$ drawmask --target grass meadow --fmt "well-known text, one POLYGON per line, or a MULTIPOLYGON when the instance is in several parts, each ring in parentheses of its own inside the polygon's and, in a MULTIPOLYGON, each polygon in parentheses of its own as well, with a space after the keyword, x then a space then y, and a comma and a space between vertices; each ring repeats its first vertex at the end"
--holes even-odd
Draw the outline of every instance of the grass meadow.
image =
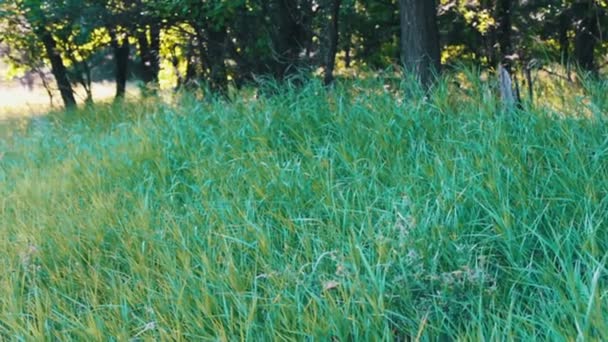
POLYGON ((226 98, 201 98, 191 94, 176 94, 171 101, 145 100, 101 105, 32 119, 8 120, 0 126, 0 341, 69 341, 317 340, 334 341, 531 340, 578 341, 608 340, 608 108, 608 83, 588 81, 576 87, 548 83, 536 90, 536 103, 511 112, 502 111, 490 82, 480 81, 475 71, 443 79, 427 97, 411 84, 375 78, 339 83, 329 90, 313 79, 299 86, 264 84, 258 94, 235 93, 226 98))

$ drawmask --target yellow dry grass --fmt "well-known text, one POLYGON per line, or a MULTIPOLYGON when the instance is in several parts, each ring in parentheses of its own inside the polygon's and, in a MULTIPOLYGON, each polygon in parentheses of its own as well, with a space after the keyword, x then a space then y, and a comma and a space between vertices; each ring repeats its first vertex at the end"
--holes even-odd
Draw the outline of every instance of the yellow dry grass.
MULTIPOLYGON (((0 58, 0 120, 28 117, 45 114, 54 109, 60 109, 63 105, 60 95, 57 91, 53 91, 53 102, 52 105, 49 96, 47 92, 39 78, 35 77, 32 88, 31 89, 17 79, 9 79, 7 77, 9 70, 8 66, 0 58)), ((114 97, 115 89, 115 84, 112 82, 98 82, 93 84, 92 89, 94 101, 98 102, 110 100, 114 97)), ((83 103, 85 98, 85 91, 80 87, 74 87, 75 96, 78 103, 83 103)), ((133 85, 128 85, 127 90, 128 96, 137 96, 139 92, 137 86, 133 85)), ((51 87, 56 87, 52 76, 49 80, 51 87)))
MULTIPOLYGON (((0 120, 27 117, 41 115, 55 109, 61 108, 63 105, 60 95, 56 92, 53 93, 53 103, 52 106, 48 94, 42 86, 36 86, 31 90, 17 82, 4 82, 0 84, 0 120)), ((92 90, 94 101, 98 102, 110 100, 114 97, 115 85, 110 82, 101 82, 93 84, 92 90)), ((84 103, 84 91, 80 88, 75 88, 75 94, 76 98, 79 103, 84 103)), ((135 96, 139 93, 136 85, 129 85, 127 89, 128 96, 135 96)))

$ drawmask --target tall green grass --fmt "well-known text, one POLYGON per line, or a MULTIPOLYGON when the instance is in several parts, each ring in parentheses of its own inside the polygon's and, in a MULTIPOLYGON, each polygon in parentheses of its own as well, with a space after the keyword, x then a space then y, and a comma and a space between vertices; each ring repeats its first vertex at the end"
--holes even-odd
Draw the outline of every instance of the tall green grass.
POLYGON ((576 340, 608 340, 608 138, 606 84, 593 83, 573 112, 558 112, 542 104, 507 114, 502 112, 489 87, 470 72, 467 86, 457 89, 446 79, 427 97, 409 84, 385 86, 381 80, 369 79, 325 89, 315 80, 300 86, 283 85, 251 97, 200 100, 185 93, 170 104, 151 101, 90 108, 17 124, 4 124, 0 149, 0 320, 0 339, 7 340, 338 340, 576 340))

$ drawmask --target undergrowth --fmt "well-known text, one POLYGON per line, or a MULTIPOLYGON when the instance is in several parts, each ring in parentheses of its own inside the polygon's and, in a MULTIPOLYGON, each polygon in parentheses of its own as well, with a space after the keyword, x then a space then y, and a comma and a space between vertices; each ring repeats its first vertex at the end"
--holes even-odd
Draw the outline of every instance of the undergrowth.
POLYGON ((0 340, 309 340, 511 340, 608 340, 608 274, 606 268, 608 245, 608 130, 606 119, 605 83, 593 83, 567 113, 539 103, 509 113, 501 109, 490 86, 471 73, 465 86, 455 87, 446 79, 428 96, 407 84, 386 84, 373 78, 326 89, 314 80, 298 86, 265 87, 257 96, 203 99, 183 93, 171 103, 152 101, 99 106, 27 121, 3 124, 0 155, 0 340))

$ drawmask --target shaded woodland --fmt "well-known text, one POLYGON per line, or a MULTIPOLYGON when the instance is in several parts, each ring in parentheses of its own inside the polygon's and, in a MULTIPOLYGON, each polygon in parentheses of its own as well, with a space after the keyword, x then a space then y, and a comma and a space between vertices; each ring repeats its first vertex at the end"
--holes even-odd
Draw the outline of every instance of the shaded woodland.
POLYGON ((137 81, 153 94, 164 77, 173 88, 205 88, 215 92, 224 92, 230 87, 241 87, 263 76, 281 80, 303 73, 319 75, 327 85, 333 83, 337 70, 381 70, 392 66, 403 67, 406 77, 415 77, 427 88, 443 70, 459 63, 472 63, 489 71, 497 70, 499 63, 509 72, 520 72, 525 76, 531 69, 557 65, 564 66, 556 76, 570 78, 574 72, 597 78, 606 64, 608 25, 608 3, 604 0, 536 0, 528 1, 494 0, 263 0, 11 0, 0 3, 0 44, 2 57, 19 73, 51 71, 55 82, 48 85, 58 90, 66 107, 75 107, 74 86, 81 86, 87 92, 87 101, 92 101, 91 83, 98 79, 114 80, 116 84, 116 99, 123 98, 127 81, 137 81))

